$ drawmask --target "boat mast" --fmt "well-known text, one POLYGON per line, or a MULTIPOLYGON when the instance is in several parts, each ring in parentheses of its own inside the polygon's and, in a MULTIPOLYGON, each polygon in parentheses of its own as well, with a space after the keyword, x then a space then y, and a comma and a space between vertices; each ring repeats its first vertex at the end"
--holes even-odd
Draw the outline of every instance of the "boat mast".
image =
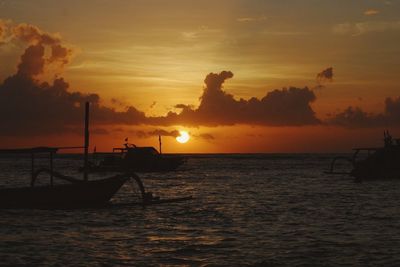
POLYGON ((161 135, 159 135, 159 151, 161 155, 162 153, 162 148, 161 135))
POLYGON ((89 139, 89 102, 86 102, 85 105, 85 120, 84 139, 84 180, 87 181, 88 181, 88 157, 89 139))

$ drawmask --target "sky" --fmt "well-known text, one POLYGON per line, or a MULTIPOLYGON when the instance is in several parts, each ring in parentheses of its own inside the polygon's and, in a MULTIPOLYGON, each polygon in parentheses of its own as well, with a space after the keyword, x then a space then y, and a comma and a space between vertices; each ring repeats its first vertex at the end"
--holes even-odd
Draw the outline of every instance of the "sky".
POLYGON ((125 138, 139 146, 158 146, 158 135, 162 135, 164 152, 177 153, 233 153, 344 152, 358 146, 378 146, 382 144, 383 130, 387 129, 396 137, 400 137, 400 1, 364 0, 345 0, 329 1, 319 0, 297 1, 238 0, 196 1, 128 0, 48 1, 1 0, 0 8, 0 147, 22 147, 42 145, 73 146, 82 143, 83 105, 85 101, 91 101, 91 144, 99 150, 107 151, 122 144, 125 138), (181 129, 189 132, 191 139, 185 144, 178 143, 175 139, 181 129))

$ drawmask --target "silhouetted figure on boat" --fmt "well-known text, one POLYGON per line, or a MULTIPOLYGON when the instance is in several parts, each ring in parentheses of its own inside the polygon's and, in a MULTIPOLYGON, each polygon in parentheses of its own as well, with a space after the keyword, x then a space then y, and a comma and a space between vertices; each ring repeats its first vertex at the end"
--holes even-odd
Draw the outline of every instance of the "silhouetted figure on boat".
POLYGON ((393 140, 391 134, 390 136, 389 131, 384 131, 384 141, 385 147, 391 146, 393 144, 393 140))

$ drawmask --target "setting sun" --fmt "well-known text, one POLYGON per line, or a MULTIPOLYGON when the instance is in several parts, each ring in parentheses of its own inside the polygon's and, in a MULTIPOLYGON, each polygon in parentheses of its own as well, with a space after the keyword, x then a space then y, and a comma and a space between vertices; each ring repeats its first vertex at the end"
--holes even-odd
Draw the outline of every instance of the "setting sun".
POLYGON ((180 143, 184 143, 189 142, 187 141, 191 138, 190 137, 187 131, 179 131, 180 135, 176 137, 176 140, 180 143))

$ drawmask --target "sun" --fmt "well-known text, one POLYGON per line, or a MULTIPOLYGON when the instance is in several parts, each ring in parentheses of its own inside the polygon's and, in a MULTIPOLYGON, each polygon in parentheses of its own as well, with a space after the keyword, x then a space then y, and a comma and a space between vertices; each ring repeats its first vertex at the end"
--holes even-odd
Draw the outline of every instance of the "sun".
POLYGON ((189 142, 187 141, 191 138, 190 137, 187 131, 179 131, 179 133, 180 135, 176 137, 176 139, 178 142, 183 144, 184 143, 189 142))

